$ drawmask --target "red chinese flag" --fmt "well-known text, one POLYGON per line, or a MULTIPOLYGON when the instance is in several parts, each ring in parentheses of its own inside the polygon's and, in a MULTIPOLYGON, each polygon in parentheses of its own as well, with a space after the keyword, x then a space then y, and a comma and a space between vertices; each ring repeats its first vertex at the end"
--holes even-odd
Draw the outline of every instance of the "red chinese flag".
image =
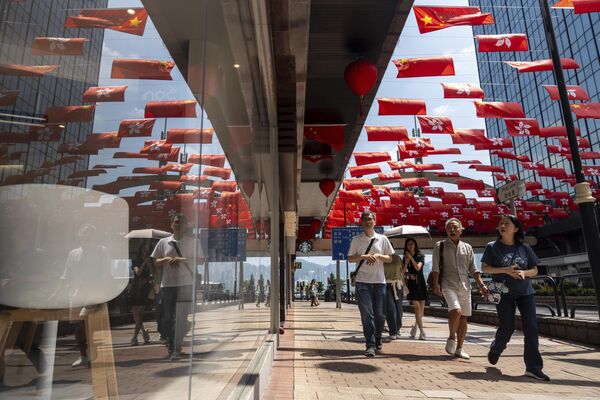
POLYGON ((397 78, 425 77, 432 76, 450 76, 455 75, 454 63, 452 57, 432 57, 428 58, 405 58, 392 61, 398 69, 397 78))
POLYGON ((59 55, 63 56, 67 55, 72 56, 81 56, 84 52, 84 43, 89 40, 86 38, 69 38, 47 37, 35 37, 32 47, 32 55, 59 55))
POLYGON ((576 104, 572 104, 571 107, 572 110, 578 118, 585 118, 600 119, 600 103, 580 103, 576 104))
MULTIPOLYGON (((552 127, 540 128, 540 137, 567 137, 567 131, 566 127, 562 126, 554 126, 552 127)), ((575 131, 577 136, 581 135, 579 128, 575 127, 575 131)))
MULTIPOLYGON (((588 139, 586 138, 577 138, 578 147, 581 148, 590 148, 590 143, 588 139)), ((559 141, 561 146, 565 147, 570 148, 570 146, 568 138, 560 138, 559 141)))
POLYGON ((196 108, 197 102, 194 100, 181 100, 179 101, 166 101, 148 102, 145 107, 145 113, 144 118, 176 118, 181 117, 185 118, 189 117, 196 118, 196 108))
POLYGON ((408 178, 400 179, 399 181, 403 187, 418 187, 429 186, 429 182, 428 178, 423 177, 420 177, 416 178, 408 178))
POLYGON ((401 175, 398 171, 395 171, 391 172, 381 172, 377 174, 379 181, 383 182, 386 181, 396 181, 402 179, 401 175))
POLYGON ((364 126, 367 133, 368 141, 403 141, 408 139, 408 132, 406 127, 400 126, 364 126))
POLYGON ((500 35, 477 35, 475 36, 478 41, 478 52, 505 52, 528 51, 528 44, 526 34, 502 34, 500 35))
POLYGON ((203 174, 208 176, 212 176, 219 177, 224 180, 228 180, 230 178, 231 174, 231 169, 229 168, 207 167, 203 169, 203 174))
POLYGON ((54 107, 50 107, 46 110, 47 122, 51 123, 68 122, 88 122, 93 120, 95 107, 96 106, 90 105, 84 106, 72 106, 54 107))
POLYGON ((20 92, 18 91, 0 91, 0 106, 10 106, 15 104, 17 97, 20 92))
POLYGON ((582 14, 596 12, 600 12, 600 0, 573 0, 574 12, 576 14, 582 14))
POLYGON ((160 80, 172 80, 171 71, 176 64, 172 61, 151 60, 135 59, 114 59, 112 64, 111 77, 113 79, 137 79, 160 80))
POLYGON ((490 143, 484 144, 474 144, 474 150, 497 150, 505 148, 512 148, 513 144, 510 137, 506 137, 502 138, 488 138, 490 143))
POLYGON ((566 172, 563 168, 548 168, 541 170, 537 171, 538 175, 541 177, 551 177, 561 179, 566 178, 564 179, 568 178, 568 174, 566 172))
POLYGON ((421 34, 427 33, 455 26, 470 26, 492 24, 494 23, 494 19, 491 13, 482 13, 478 7, 454 7, 432 6, 414 6, 413 8, 417 22, 418 27, 421 34))
POLYGON ((355 152, 354 155, 355 161, 357 166, 359 166, 377 163, 385 161, 390 161, 391 159, 389 152, 355 152))
POLYGON ((86 90, 83 95, 83 102, 89 102, 93 103, 100 102, 121 102, 125 101, 125 92, 128 86, 111 86, 107 87, 91 87, 86 90))
POLYGON ((505 124, 507 128, 509 135, 514 136, 539 136, 540 134, 539 125, 537 120, 532 118, 517 118, 515 119, 504 119, 505 124))
POLYGON ((434 187, 426 186, 428 187, 423 187, 424 195, 426 196, 435 197, 439 197, 446 193, 445 192, 443 188, 439 187, 434 187))
POLYGON ((480 180, 466 179, 456 179, 455 182, 459 190, 484 190, 485 188, 485 184, 484 182, 480 180))
POLYGON ((119 137, 148 137, 152 135, 152 130, 155 123, 155 119, 143 119, 139 120, 124 120, 120 122, 118 133, 119 137))
POLYGON ((437 155, 455 155, 462 154, 461 150, 457 148, 439 148, 441 149, 426 150, 426 156, 437 155))
POLYGON ((443 164, 435 163, 437 164, 415 164, 413 167, 414 171, 422 171, 437 170, 441 170, 445 169, 443 164))
POLYGON ((225 154, 191 154, 189 158, 188 157, 188 162, 194 164, 198 164, 216 167, 223 168, 225 161, 225 154))
POLYGON ((340 200, 345 202, 360 203, 365 203, 366 201, 366 197, 362 191, 360 190, 346 190, 340 189, 338 192, 338 196, 340 200))
POLYGON ((138 153, 130 152, 115 152, 113 155, 113 159, 124 159, 128 158, 135 159, 147 159, 148 155, 138 153))
POLYGON ((444 98, 483 98, 485 97, 483 89, 476 85, 470 84, 441 83, 443 90, 444 94, 444 98))
POLYGON ((378 98, 379 111, 379 115, 426 115, 426 104, 424 100, 414 99, 392 98, 378 98))
MULTIPOLYGON (((504 61, 504 63, 516 69, 520 73, 532 72, 553 71, 553 65, 551 59, 544 59, 546 60, 530 61, 504 61)), ((568 58, 561 58, 561 63, 562 69, 576 69, 580 67, 575 60, 568 58)))
POLYGON ((144 142, 144 147, 140 151, 141 154, 150 154, 167 153, 171 152, 172 144, 168 144, 163 140, 149 140, 144 142))
POLYGON ((212 128, 199 129, 195 128, 172 128, 167 131, 167 137, 166 142, 176 144, 197 144, 201 143, 206 144, 212 144, 212 140, 214 132, 212 128))
POLYGON ((469 166, 469 169, 475 169, 476 171, 483 172, 498 172, 502 173, 506 172, 505 171, 503 167, 490 165, 474 164, 469 166))
POLYGON ((371 180, 369 179, 363 179, 359 178, 357 179, 345 179, 344 178, 343 183, 345 190, 356 190, 369 189, 373 188, 373 184, 371 180))
POLYGON ((453 125, 449 117, 445 117, 417 116, 422 132, 422 133, 435 134, 450 134, 454 133, 453 125))
POLYGON ((415 196, 412 192, 406 191, 390 191, 390 203, 396 205, 403 205, 407 206, 411 205, 416 206, 415 196))
MULTIPOLYGON (((575 85, 570 85, 566 87, 567 89, 567 95, 569 100, 590 100, 589 94, 581 86, 575 85)), ((543 85, 543 88, 549 93, 551 100, 560 100, 559 92, 557 86, 549 85, 543 85)))
POLYGON ((478 101, 474 102, 477 117, 482 118, 525 118, 525 113, 520 103, 514 102, 488 102, 478 101))
POLYGON ((466 198, 464 194, 459 192, 447 192, 442 196, 441 197, 442 203, 445 205, 452 205, 454 204, 466 206, 467 205, 466 198))
POLYGON ((65 27, 78 28, 105 28, 135 35, 143 36, 148 15, 144 8, 114 8, 110 9, 84 9, 80 11, 80 15, 76 16, 67 16, 65 23, 65 27))
POLYGON ((364 175, 368 175, 377 173, 381 172, 379 165, 367 165, 363 166, 349 167, 348 170, 352 178, 353 177, 360 177, 364 175))
POLYGON ((487 144, 491 141, 485 136, 485 131, 482 129, 455 129, 453 135, 451 136, 453 144, 487 144))
POLYGON ((30 66, 15 64, 0 64, 0 75, 18 76, 41 77, 48 73, 52 72, 60 66, 58 65, 36 66, 30 66))
POLYGON ((329 144, 334 150, 339 151, 343 150, 345 135, 345 131, 346 125, 315 125, 305 124, 304 129, 304 135, 307 139, 329 144))

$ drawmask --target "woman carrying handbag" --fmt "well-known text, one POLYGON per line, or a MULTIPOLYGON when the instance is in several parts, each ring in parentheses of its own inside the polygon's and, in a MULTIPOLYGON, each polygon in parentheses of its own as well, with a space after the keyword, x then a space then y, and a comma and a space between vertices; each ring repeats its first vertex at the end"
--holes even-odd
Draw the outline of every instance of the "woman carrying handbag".
POLYGON ((539 351, 538 328, 537 323, 535 293, 530 279, 538 274, 537 266, 540 261, 529 245, 524 242, 524 235, 522 226, 519 220, 513 215, 505 215, 500 220, 498 227, 498 239, 487 245, 482 258, 482 272, 492 275, 492 282, 489 288, 488 300, 495 304, 500 322, 488 354, 488 359, 492 366, 496 364, 515 330, 515 317, 516 307, 520 311, 524 336, 524 359, 526 367, 525 376, 540 380, 549 381, 549 377, 542 372, 543 362, 539 351))

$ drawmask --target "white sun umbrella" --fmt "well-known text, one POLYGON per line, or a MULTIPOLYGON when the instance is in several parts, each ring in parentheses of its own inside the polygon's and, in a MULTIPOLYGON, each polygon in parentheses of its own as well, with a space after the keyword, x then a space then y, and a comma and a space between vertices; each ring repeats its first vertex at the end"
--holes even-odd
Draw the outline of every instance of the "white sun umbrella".
POLYGON ((407 237, 420 236, 430 236, 429 231, 425 227, 414 225, 403 225, 384 231, 384 235, 391 238, 407 237))
POLYGON ((164 231, 155 229, 140 229, 138 230, 133 230, 128 233, 124 238, 131 239, 159 239, 167 237, 172 233, 164 231))

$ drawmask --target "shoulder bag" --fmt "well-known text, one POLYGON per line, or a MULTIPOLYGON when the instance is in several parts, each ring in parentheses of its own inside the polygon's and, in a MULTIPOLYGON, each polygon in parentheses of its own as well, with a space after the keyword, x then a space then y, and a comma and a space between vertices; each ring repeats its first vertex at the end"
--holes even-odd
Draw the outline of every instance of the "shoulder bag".
MULTIPOLYGON (((364 262, 364 259, 361 259, 355 271, 353 271, 350 275, 350 279, 352 287, 356 285, 355 284, 356 277, 360 269, 364 262)), ((363 254, 364 255, 368 254, 376 238, 372 238, 367 248, 363 254)))

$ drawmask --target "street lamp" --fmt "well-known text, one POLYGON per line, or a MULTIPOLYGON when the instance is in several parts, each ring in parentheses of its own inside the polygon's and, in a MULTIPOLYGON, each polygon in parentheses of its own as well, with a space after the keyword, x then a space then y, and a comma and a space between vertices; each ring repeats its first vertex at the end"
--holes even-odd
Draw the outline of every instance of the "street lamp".
POLYGON ((579 206, 583 234, 591 270, 598 308, 600 318, 600 233, 594 206, 596 200, 592 195, 589 183, 585 179, 582 170, 582 166, 578 148, 578 144, 572 115, 569 103, 560 57, 552 23, 549 6, 547 0, 539 0, 544 26, 553 64, 554 73, 560 98, 564 123, 567 130, 568 138, 576 181, 575 190, 576 194, 575 203, 579 206))

